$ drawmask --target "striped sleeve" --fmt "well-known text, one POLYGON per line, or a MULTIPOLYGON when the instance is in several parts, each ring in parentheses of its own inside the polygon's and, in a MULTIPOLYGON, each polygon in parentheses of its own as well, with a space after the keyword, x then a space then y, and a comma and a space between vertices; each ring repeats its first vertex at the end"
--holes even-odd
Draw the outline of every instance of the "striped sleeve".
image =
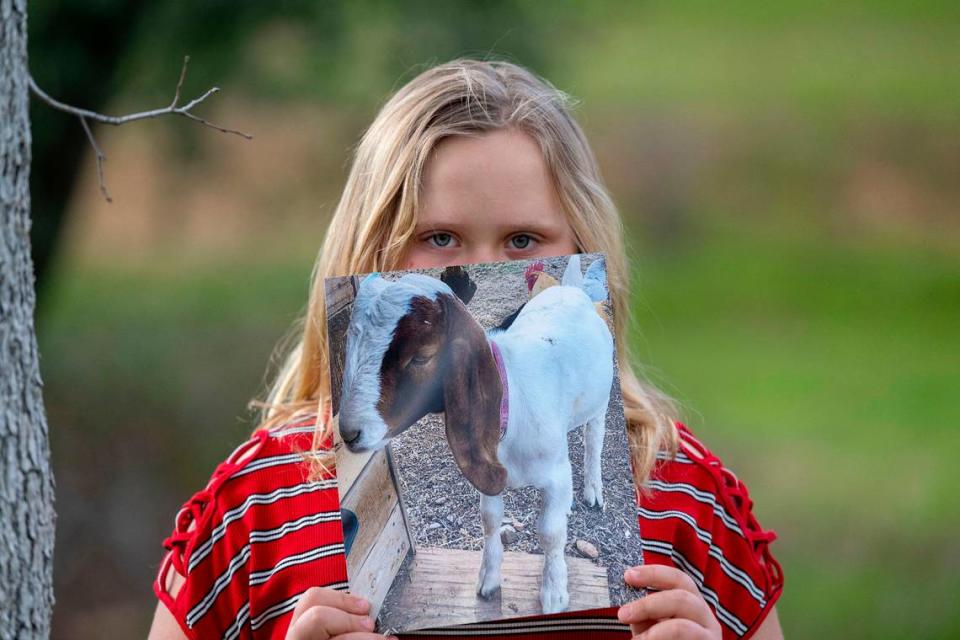
POLYGON ((153 589, 171 611, 188 638, 283 638, 290 623, 292 612, 301 594, 313 585, 346 590, 347 578, 336 479, 332 474, 311 480, 304 452, 310 449, 314 422, 300 422, 275 431, 260 430, 219 466, 205 489, 194 495, 177 516, 173 534, 163 544, 168 549, 153 589), (179 590, 173 595, 168 590, 172 569, 185 578, 179 590))
POLYGON ((646 563, 673 565, 689 574, 721 624, 725 639, 747 638, 755 632, 781 593, 783 582, 782 570, 768 548, 777 535, 773 532, 762 529, 752 513, 752 503, 745 485, 684 426, 679 424, 682 448, 675 460, 662 456, 644 491, 638 494, 638 513, 646 563))

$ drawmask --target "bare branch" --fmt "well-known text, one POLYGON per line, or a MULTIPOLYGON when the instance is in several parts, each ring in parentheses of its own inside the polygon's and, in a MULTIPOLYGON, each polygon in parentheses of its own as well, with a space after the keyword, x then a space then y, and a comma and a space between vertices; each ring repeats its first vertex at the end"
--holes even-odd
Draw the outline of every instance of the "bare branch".
POLYGON ((100 188, 103 195, 107 202, 112 202, 112 198, 107 190, 104 179, 102 164, 105 159, 104 155, 101 151, 97 144, 90 128, 85 118, 81 117, 80 120, 90 142, 94 149, 96 157, 96 164, 100 188))
MULTIPOLYGON (((230 133, 243 136, 247 135, 236 130, 221 127, 199 117, 187 112, 183 113, 183 115, 188 118, 194 120, 224 133, 230 133)), ((253 137, 251 135, 248 139, 253 137)))
MULTIPOLYGON (((175 105, 179 98, 180 84, 179 82, 173 104, 168 107, 162 108, 120 116, 110 116, 65 104, 56 100, 43 91, 36 83, 31 74, 29 78, 30 88, 38 97, 56 109, 84 118, 116 126, 139 120, 158 117, 163 115, 174 114, 189 117, 193 116, 189 111, 215 93, 219 92, 219 87, 213 87, 201 96, 193 100, 183 107, 176 107, 175 105)), ((253 136, 245 133, 221 128, 197 117, 192 118, 213 128, 234 133, 251 140, 253 136)), ((181 84, 186 70, 186 64, 187 56, 181 76, 181 84)))
POLYGON ((182 86, 185 79, 187 68, 189 61, 189 55, 184 56, 184 60, 180 75, 175 92, 175 95, 171 104, 170 107, 174 108, 179 100, 182 86))
POLYGON ((229 133, 251 140, 253 136, 238 130, 222 127, 192 113, 191 110, 219 91, 219 87, 212 87, 199 97, 192 100, 182 107, 178 106, 190 56, 185 56, 172 103, 167 107, 120 116, 110 116, 65 104, 53 98, 38 86, 32 75, 28 74, 29 85, 32 92, 39 98, 53 108, 78 117, 96 154, 97 168, 101 191, 108 202, 112 202, 104 181, 102 164, 106 159, 97 144, 87 121, 91 120, 102 123, 117 126, 131 122, 170 114, 182 116, 223 133, 229 133))

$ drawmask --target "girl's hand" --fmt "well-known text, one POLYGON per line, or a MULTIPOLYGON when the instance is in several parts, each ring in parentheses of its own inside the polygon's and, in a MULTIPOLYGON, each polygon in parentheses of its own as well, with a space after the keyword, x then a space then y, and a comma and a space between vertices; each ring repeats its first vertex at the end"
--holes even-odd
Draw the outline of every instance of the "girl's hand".
POLYGON ((657 590, 639 599, 621 606, 618 612, 618 620, 631 625, 631 633, 645 640, 675 639, 721 640, 723 630, 691 578, 679 569, 663 565, 643 565, 630 568, 625 573, 625 581, 632 586, 657 590))
POLYGON ((384 640, 384 635, 373 633, 375 622, 366 615, 369 611, 370 605, 365 599, 332 589, 312 587, 302 595, 293 611, 291 623, 286 635, 286 640, 384 640))

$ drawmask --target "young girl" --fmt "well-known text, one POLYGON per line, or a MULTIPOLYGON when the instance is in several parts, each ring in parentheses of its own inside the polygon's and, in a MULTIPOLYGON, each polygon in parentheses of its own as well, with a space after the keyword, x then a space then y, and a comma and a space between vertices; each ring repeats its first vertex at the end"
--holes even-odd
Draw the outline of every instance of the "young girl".
POLYGON ((262 421, 255 433, 218 467, 206 488, 192 497, 178 514, 154 588, 159 601, 149 638, 261 638, 369 640, 376 637, 366 601, 346 594, 347 576, 332 447, 335 422, 331 417, 323 278, 337 275, 594 252, 605 253, 638 504, 645 565, 626 571, 625 581, 653 592, 621 607, 472 625, 404 635, 409 638, 443 635, 527 638, 545 634, 579 639, 600 638, 782 638, 774 606, 783 588, 780 567, 767 549, 775 534, 762 530, 753 516, 746 487, 680 423, 669 399, 633 374, 627 336, 629 289, 622 225, 583 133, 568 111, 567 96, 544 80, 512 63, 458 59, 425 71, 392 96, 365 133, 315 265, 307 314, 297 343, 289 353, 263 407, 262 421))

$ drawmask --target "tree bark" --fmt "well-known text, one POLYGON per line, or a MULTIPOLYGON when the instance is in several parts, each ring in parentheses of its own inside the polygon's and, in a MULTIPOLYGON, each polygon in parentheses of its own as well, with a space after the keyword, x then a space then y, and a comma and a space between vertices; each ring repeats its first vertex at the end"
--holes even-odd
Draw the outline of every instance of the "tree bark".
POLYGON ((50 463, 47 422, 42 399, 37 343, 34 326, 35 295, 29 236, 30 222, 29 172, 31 160, 27 52, 27 0, 0 0, 0 639, 45 638, 49 636, 53 599, 52 576, 54 539, 53 478, 50 463))

